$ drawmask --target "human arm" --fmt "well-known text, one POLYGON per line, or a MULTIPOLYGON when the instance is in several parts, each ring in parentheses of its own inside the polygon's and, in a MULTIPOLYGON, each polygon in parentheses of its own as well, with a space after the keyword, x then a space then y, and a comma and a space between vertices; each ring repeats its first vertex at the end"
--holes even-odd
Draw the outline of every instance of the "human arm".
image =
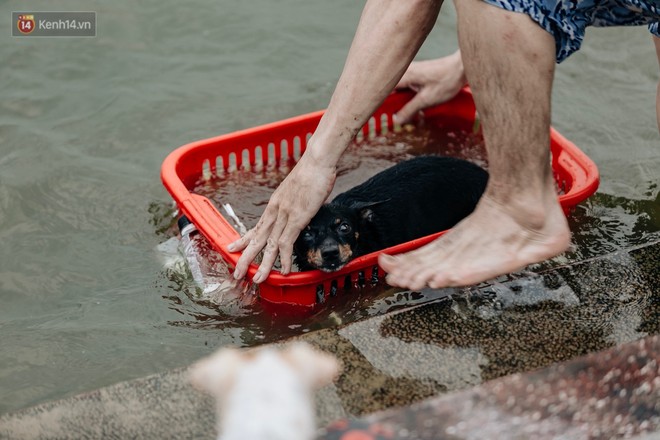
POLYGON ((417 93, 395 116, 398 123, 404 123, 409 121, 422 109, 445 102, 452 98, 467 84, 460 50, 451 55, 438 59, 416 62, 412 63, 398 84, 396 88, 409 88, 417 93))
POLYGON ((396 85, 435 23, 442 0, 369 0, 365 6, 341 76, 326 111, 299 162, 274 193, 257 225, 240 239, 230 245, 231 252, 243 251, 234 271, 234 278, 239 279, 244 277, 250 264, 261 250, 265 248, 261 265, 253 280, 258 283, 265 281, 279 253, 283 274, 291 271, 293 244, 301 230, 305 227, 329 194, 334 184, 337 162, 357 132, 396 85))

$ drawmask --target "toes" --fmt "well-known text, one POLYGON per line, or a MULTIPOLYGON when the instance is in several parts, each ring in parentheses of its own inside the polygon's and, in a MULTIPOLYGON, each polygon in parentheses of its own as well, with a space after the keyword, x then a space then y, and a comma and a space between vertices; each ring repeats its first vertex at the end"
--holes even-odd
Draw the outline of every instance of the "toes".
POLYGON ((379 255, 379 264, 388 274, 386 278, 386 282, 395 287, 401 287, 413 290, 419 290, 426 287, 428 281, 433 275, 434 271, 433 267, 438 260, 434 255, 433 249, 429 245, 403 255, 391 256, 383 254, 379 255))
POLYGON ((426 280, 422 279, 418 277, 415 277, 414 279, 410 281, 406 287, 411 290, 416 291, 418 291, 422 289, 427 286, 426 280))
MULTIPOLYGON (((432 264, 428 266, 418 270, 410 284, 410 289, 414 290, 418 290, 422 289, 427 286, 431 287, 429 284, 438 271, 436 264, 432 264)), ((432 261, 435 262, 435 260, 432 261)))
POLYGON ((418 272, 409 268, 400 268, 394 273, 388 274, 386 281, 393 286, 405 288, 412 290, 419 290, 426 286, 426 279, 422 279, 418 277, 418 272))
POLYGON ((380 254, 378 258, 378 262, 385 272, 390 273, 394 271, 398 266, 399 262, 397 257, 385 254, 380 254))
POLYGON ((448 283, 446 278, 443 273, 438 273, 429 280, 428 284, 430 288, 434 289, 438 289, 447 287, 451 287, 448 283))
POLYGON ((474 278, 474 274, 468 270, 441 268, 429 279, 429 287, 436 289, 450 287, 461 287, 473 284, 472 278, 474 278))
POLYGON ((393 287, 403 287, 398 284, 398 279, 397 277, 390 274, 388 274, 387 276, 386 274, 385 280, 387 284, 393 287))

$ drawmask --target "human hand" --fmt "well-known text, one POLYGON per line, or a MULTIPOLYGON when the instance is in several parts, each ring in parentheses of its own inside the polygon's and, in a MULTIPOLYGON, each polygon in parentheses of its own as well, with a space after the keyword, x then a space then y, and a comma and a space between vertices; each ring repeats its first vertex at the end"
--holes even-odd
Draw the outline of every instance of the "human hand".
POLYGON ((422 109, 448 101, 456 95, 466 83, 460 51, 458 51, 451 55, 438 59, 411 63, 408 69, 396 87, 398 89, 409 88, 417 93, 394 117, 396 122, 400 124, 408 122, 422 109))
POLYGON ((232 252, 244 251, 236 265, 233 277, 238 280, 244 278, 250 264, 261 250, 265 248, 262 261, 253 279, 254 283, 260 283, 267 278, 279 253, 281 264, 281 273, 286 275, 291 271, 292 261, 293 245, 300 232, 311 220, 332 190, 336 176, 336 166, 317 159, 311 154, 304 154, 290 173, 272 195, 262 216, 255 227, 247 232, 242 238, 230 244, 228 248, 232 252))

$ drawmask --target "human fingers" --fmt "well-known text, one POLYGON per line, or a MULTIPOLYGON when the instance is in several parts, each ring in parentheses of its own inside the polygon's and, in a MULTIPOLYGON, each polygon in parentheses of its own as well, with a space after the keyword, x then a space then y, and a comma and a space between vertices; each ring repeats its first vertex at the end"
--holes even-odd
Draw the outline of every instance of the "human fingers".
POLYGON ((418 74, 419 62, 412 62, 402 77, 399 81, 395 88, 398 89, 411 89, 415 91, 419 91, 418 80, 418 74))
POLYGON ((409 122, 412 118, 428 105, 424 96, 422 92, 418 93, 405 105, 394 115, 394 119, 395 123, 402 124, 409 122))
POLYGON ((242 279, 245 275, 250 264, 259 253, 265 246, 274 222, 274 217, 268 207, 255 227, 246 233, 244 237, 247 237, 247 241, 242 253, 236 265, 234 272, 234 278, 238 280, 242 279))
POLYGON ((230 252, 238 252, 246 248, 254 235, 254 228, 247 232, 241 237, 228 245, 227 247, 230 252))
POLYGON ((285 275, 291 272, 292 266, 293 245, 301 232, 302 228, 290 221, 280 237, 278 245, 279 249, 280 261, 282 268, 282 273, 285 275))
POLYGON ((280 214, 266 242, 266 245, 264 249, 264 253, 259 268, 252 281, 258 284, 264 281, 268 276, 277 258, 279 252, 278 243, 281 235, 287 223, 287 217, 280 214))
POLYGON ((267 240, 258 240, 254 237, 248 244, 237 262, 233 273, 234 279, 239 280, 243 279, 247 273, 248 268, 251 263, 265 245, 267 240))

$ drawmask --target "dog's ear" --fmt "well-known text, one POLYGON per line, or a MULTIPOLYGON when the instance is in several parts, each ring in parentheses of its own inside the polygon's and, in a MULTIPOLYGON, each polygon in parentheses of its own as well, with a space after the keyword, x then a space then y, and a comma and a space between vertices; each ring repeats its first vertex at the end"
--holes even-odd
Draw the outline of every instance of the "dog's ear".
POLYGON ((234 379, 237 371, 245 361, 245 354, 238 349, 230 348, 223 348, 210 356, 200 360, 191 367, 188 374, 189 379, 193 386, 199 390, 215 395, 221 395, 226 393, 234 379))
POLYGON ((370 208, 362 208, 359 212, 361 222, 364 223, 372 223, 374 220, 374 214, 372 209, 370 208))
POLYGON ((359 214, 360 219, 363 223, 368 221, 369 223, 374 221, 374 213, 371 208, 378 205, 389 201, 391 199, 386 199, 381 201, 371 202, 355 202, 351 207, 356 210, 359 214))
POLYGON ((339 361, 333 356, 324 352, 315 349, 305 343, 294 343, 288 345, 283 351, 283 356, 300 374, 307 385, 317 389, 329 384, 336 378, 340 371, 341 367, 339 361))

